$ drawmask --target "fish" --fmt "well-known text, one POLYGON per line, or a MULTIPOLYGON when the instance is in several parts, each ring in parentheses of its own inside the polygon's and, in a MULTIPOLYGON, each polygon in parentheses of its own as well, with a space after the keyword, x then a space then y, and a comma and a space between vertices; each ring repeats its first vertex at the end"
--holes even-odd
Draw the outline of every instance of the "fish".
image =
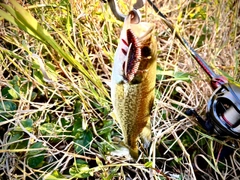
POLYGON ((112 71, 111 82, 111 99, 116 120, 120 125, 124 140, 124 144, 129 150, 131 156, 134 160, 138 158, 138 147, 137 143, 139 136, 140 136, 144 146, 146 148, 150 145, 151 137, 151 124, 150 120, 152 108, 153 107, 156 78, 157 43, 154 34, 154 29, 155 27, 153 23, 144 22, 140 21, 140 22, 133 21, 133 13, 130 12, 126 17, 120 35, 120 40, 115 53, 112 71))

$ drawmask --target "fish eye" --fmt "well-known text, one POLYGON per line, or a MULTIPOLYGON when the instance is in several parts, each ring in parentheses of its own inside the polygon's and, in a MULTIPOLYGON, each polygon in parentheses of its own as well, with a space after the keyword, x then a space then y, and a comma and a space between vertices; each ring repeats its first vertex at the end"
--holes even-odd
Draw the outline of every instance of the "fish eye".
POLYGON ((141 56, 146 57, 150 56, 151 54, 151 50, 148 46, 144 46, 143 48, 142 46, 141 52, 141 56))

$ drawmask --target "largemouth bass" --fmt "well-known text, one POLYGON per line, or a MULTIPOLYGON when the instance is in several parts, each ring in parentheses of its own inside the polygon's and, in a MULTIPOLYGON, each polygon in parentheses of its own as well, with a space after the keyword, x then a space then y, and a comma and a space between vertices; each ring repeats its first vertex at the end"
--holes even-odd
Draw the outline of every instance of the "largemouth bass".
POLYGON ((121 32, 120 39, 114 58, 112 77, 111 82, 111 97, 116 118, 120 125, 123 135, 125 144, 130 151, 131 158, 138 159, 138 152, 137 141, 140 134, 144 147, 148 147, 151 139, 151 127, 150 118, 151 110, 153 105, 156 76, 157 45, 153 35, 154 29, 154 25, 146 22, 139 22, 137 23, 133 21, 134 17, 131 11, 125 19, 123 27, 121 32))

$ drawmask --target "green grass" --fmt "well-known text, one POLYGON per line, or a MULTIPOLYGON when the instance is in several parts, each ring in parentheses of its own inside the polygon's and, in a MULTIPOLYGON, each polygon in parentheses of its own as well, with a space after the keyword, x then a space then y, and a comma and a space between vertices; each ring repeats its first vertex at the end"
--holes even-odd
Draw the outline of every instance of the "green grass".
MULTIPOLYGON (((51 0, 39 1, 16 1, 10 0, 8 4, 0 4, 0 131, 0 179, 79 179, 83 178, 94 179, 122 179, 126 178, 147 179, 217 179, 239 179, 239 150, 240 144, 239 140, 229 138, 221 141, 207 134, 202 128, 198 126, 194 118, 187 117, 179 121, 176 119, 183 114, 186 108, 195 108, 200 114, 204 116, 207 103, 212 91, 208 83, 209 79, 181 45, 172 35, 169 30, 149 7, 143 10, 144 20, 156 24, 156 36, 158 40, 158 65, 155 103, 152 114, 152 143, 148 152, 141 151, 141 160, 137 162, 130 162, 123 158, 115 157, 109 155, 122 136, 118 125, 110 116, 112 109, 109 84, 114 53, 117 45, 122 24, 114 18, 108 6, 98 0, 86 1, 51 0), (223 160, 214 155, 221 152, 223 145, 235 144, 234 151, 229 157, 223 160)), ((175 25, 180 31, 183 36, 217 73, 224 75, 234 82, 240 82, 240 69, 239 65, 240 43, 239 1, 219 1, 197 0, 193 1, 157 0, 156 3, 160 9, 175 25)), ((121 0, 121 8, 124 12, 128 12, 128 6, 121 0)))

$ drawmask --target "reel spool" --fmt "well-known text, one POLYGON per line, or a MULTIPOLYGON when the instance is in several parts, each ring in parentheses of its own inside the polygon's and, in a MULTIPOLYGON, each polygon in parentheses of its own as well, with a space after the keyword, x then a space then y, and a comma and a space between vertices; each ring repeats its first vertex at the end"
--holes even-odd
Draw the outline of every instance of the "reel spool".
POLYGON ((231 83, 227 83, 227 84, 222 85, 214 91, 213 95, 211 96, 207 106, 207 120, 205 124, 207 130, 211 131, 219 136, 230 136, 235 138, 239 138, 240 136, 240 87, 236 85, 231 83))

